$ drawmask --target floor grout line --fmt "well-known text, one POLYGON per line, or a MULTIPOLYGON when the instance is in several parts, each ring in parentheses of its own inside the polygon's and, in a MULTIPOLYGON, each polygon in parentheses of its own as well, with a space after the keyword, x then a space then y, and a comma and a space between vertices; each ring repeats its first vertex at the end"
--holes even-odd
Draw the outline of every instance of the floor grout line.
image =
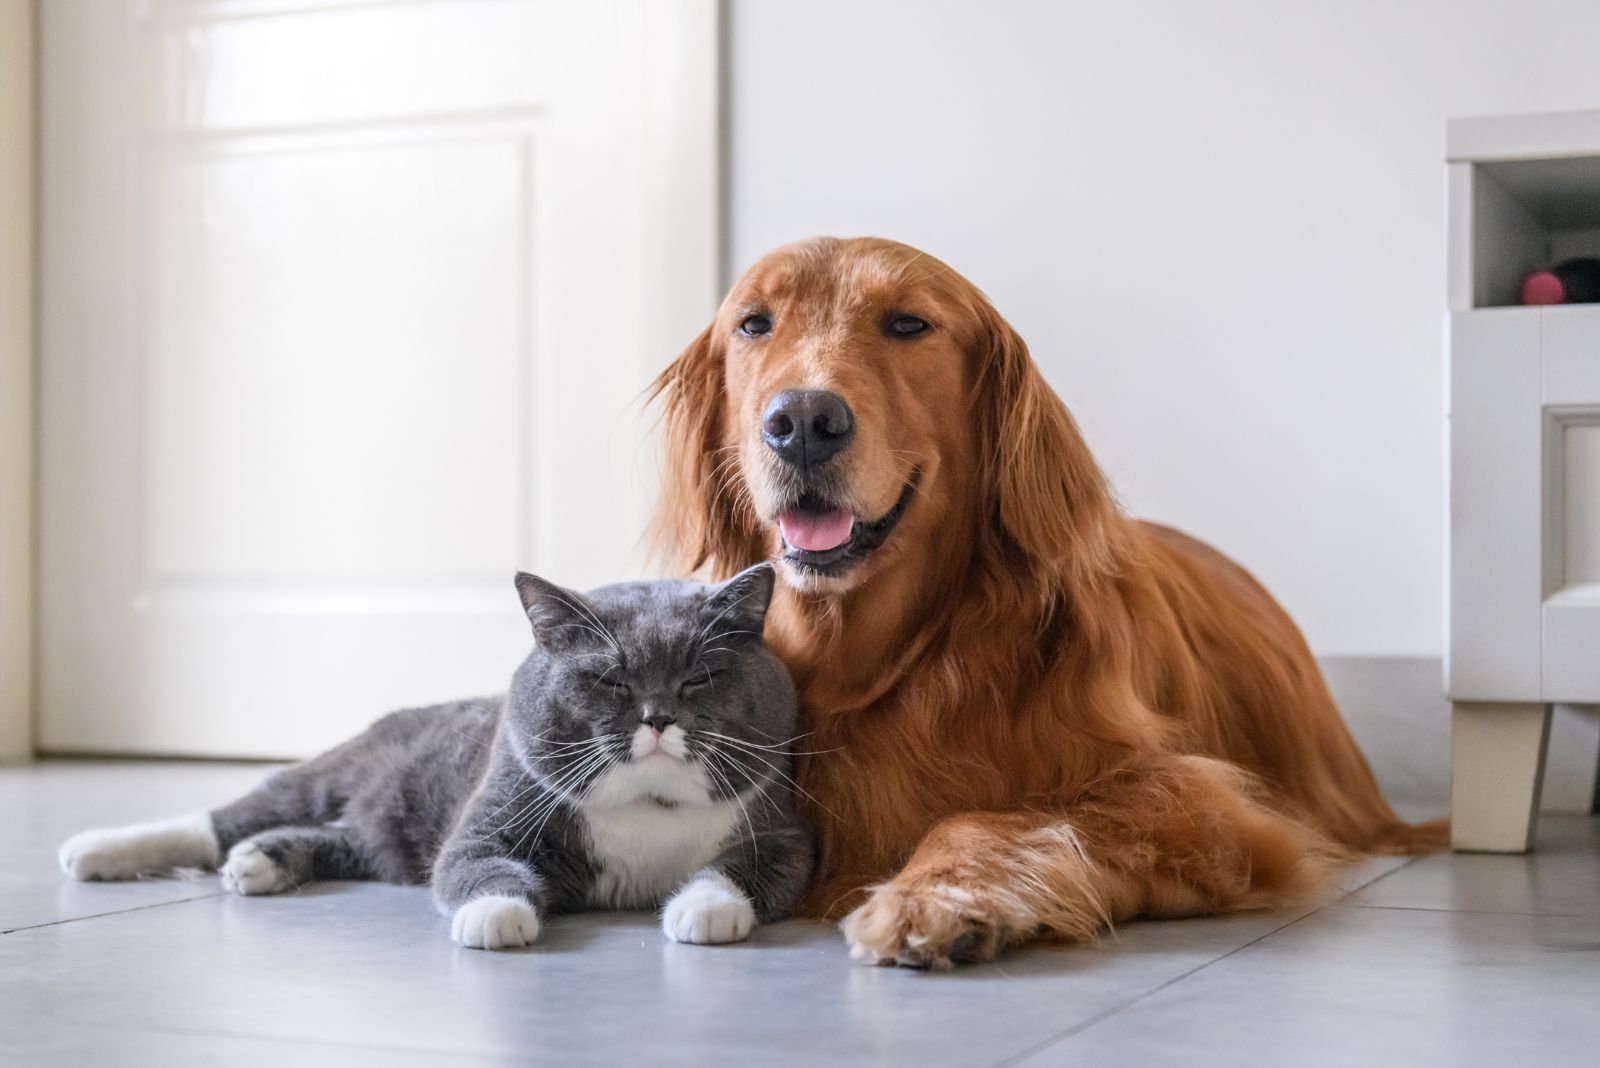
POLYGON ((1080 1033, 1156 995, 1178 983, 1240 952, 1329 908, 1340 907, 1349 898, 1415 863, 1421 857, 1412 857, 1394 868, 1342 893, 1337 897, 1309 909, 1300 915, 1230 950, 1191 968, 1121 1003, 1104 1010, 1081 1022, 1022 1051, 996 1062, 992 1068, 1011 1068, 1080 1033))
POLYGON ((995 1063, 994 1068, 1008 1068, 1012 1065, 1019 1065, 1030 1057, 1036 1057, 1050 1047, 1065 1041, 1101 1022, 1154 996, 1175 983, 1180 983, 1187 978, 1233 956, 1243 950, 1247 950, 1264 938, 1269 938, 1320 912, 1323 908, 1314 908, 1293 919, 1244 943, 1207 961, 1203 961, 1181 974, 1176 975, 1132 998, 1095 1014, 1081 1023, 1077 1023, 1061 1033, 1055 1034, 1019 1052, 995 1063))
POLYGON ((104 912, 72 917, 0 930, 0 936, 88 920, 102 918, 225 896, 224 890, 127 908, 115 909, 104 912))
POLYGON ((1077 1035, 1110 1017, 1118 1014, 1150 998, 1176 984, 1320 912, 1322 908, 1318 906, 1228 951, 1201 963, 1119 1004, 1106 1009, 1083 1021, 1020 1052, 994 1063, 993 1068, 1009 1068, 1035 1056, 1049 1048, 1077 1035))
POLYGON ((1597 919, 1595 914, 1550 912, 1515 910, 1447 908, 1434 907, 1354 903, 1350 904, 1338 903, 1335 907, 1370 910, 1416 911, 1449 914, 1501 916, 1545 917, 1587 919, 1597 919))
POLYGON ((1407 869, 1422 859, 1424 855, 1415 855, 1407 858, 1404 862, 1389 870, 1384 872, 1365 882, 1346 891, 1327 904, 1331 905, 1339 904, 1360 893, 1364 892, 1384 880, 1398 873, 1407 869))

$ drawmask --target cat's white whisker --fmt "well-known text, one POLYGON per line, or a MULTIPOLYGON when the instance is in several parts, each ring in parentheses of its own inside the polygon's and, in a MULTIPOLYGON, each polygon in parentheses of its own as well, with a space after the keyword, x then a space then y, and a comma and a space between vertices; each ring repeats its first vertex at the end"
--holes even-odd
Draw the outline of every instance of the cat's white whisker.
POLYGON ((570 800, 570 788, 582 780, 589 772, 605 763, 610 755, 603 750, 589 755, 576 769, 570 768, 554 782, 547 780, 542 784, 550 791, 549 795, 541 799, 508 823, 508 828, 525 819, 530 823, 512 848, 513 855, 520 853, 523 844, 532 832, 535 819, 539 820, 539 827, 565 801, 570 800))
MULTIPOLYGON (((623 735, 613 732, 572 742, 547 742, 545 736, 536 736, 535 740, 558 750, 552 757, 562 761, 557 770, 557 775, 572 768, 588 754, 611 744, 623 735)), ((544 780, 535 777, 529 786, 518 791, 512 798, 478 821, 475 826, 479 826, 544 785, 544 780)), ((526 812, 520 812, 492 833, 496 834, 517 822, 526 812)), ((531 776, 524 770, 518 777, 518 785, 531 776)))
POLYGON ((557 750, 555 756, 565 755, 568 751, 614 740, 623 737, 623 732, 609 732, 601 735, 593 735, 586 738, 568 742, 552 741, 545 736, 534 736, 531 740, 540 742, 547 748, 557 750))
POLYGON ((496 816, 507 808, 519 801, 529 793, 539 788, 537 781, 531 780, 529 775, 524 771, 519 774, 512 788, 515 792, 513 796, 493 811, 475 821, 474 829, 496 816), (530 784, 525 787, 521 786, 525 780, 530 784))
POLYGON ((752 859, 754 864, 759 866, 759 847, 755 830, 747 808, 739 792, 721 771, 708 762, 703 762, 702 765, 715 774, 728 790, 734 801, 738 803, 749 835, 752 849, 752 859))
POLYGON ((757 775, 751 772, 750 768, 725 749, 713 749, 716 758, 724 762, 741 774, 752 789, 759 791, 764 789, 775 781, 771 776, 761 777, 761 781, 757 781, 757 775))
POLYGON ((725 762, 745 779, 748 785, 748 794, 762 799, 769 809, 781 815, 783 810, 770 795, 770 788, 778 782, 777 777, 769 776, 760 778, 744 765, 724 750, 716 750, 717 757, 725 762))
POLYGON ((564 791, 565 797, 559 798, 549 806, 536 828, 532 828, 532 840, 529 849, 535 849, 540 844, 544 827, 564 799, 575 808, 581 806, 584 797, 587 797, 607 771, 621 758, 621 752, 601 753, 602 760, 583 792, 577 799, 571 799, 570 794, 564 791))
POLYGON ((809 736, 815 732, 809 732, 783 742, 771 745, 764 745, 710 731, 700 731, 702 733, 748 750, 757 750, 773 752, 785 756, 812 755, 822 755, 842 751, 838 747, 827 750, 795 751, 786 748, 789 744, 809 736))
POLYGON ((605 746, 597 745, 575 754, 552 775, 536 776, 533 786, 528 790, 524 790, 520 796, 524 796, 531 790, 545 790, 548 795, 537 800, 527 808, 520 811, 494 832, 496 834, 541 811, 560 787, 579 780, 594 763, 597 756, 604 756, 605 746))
MULTIPOLYGON (((747 750, 738 750, 744 755, 760 761, 771 769, 775 775, 779 776, 793 789, 835 819, 839 819, 837 814, 823 805, 818 799, 803 788, 789 775, 775 765, 763 755, 758 752, 747 750)), ((733 758, 724 751, 722 757, 732 762, 733 758)))

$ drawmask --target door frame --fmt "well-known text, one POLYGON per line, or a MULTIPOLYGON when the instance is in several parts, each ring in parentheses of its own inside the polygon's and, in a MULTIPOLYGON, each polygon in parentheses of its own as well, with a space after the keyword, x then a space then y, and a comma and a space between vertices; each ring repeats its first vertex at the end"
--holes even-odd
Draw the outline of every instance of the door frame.
POLYGON ((0 0, 0 762, 30 760, 34 743, 34 560, 34 312, 35 0, 0 0))

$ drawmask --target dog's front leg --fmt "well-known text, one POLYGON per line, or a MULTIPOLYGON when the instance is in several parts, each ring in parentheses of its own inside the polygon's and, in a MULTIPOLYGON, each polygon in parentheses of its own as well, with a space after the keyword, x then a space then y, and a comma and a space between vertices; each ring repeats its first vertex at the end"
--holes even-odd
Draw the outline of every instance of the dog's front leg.
POLYGON ((1221 762, 1199 757, 1171 757, 1110 773, 1055 810, 965 814, 944 819, 929 831, 902 872, 878 887, 841 925, 856 959, 945 969, 960 961, 992 959, 1001 950, 1041 936, 1077 941, 1091 940, 1114 922, 1138 916, 1172 917, 1275 907, 1307 898, 1321 889, 1332 866, 1351 858, 1309 827, 1264 805, 1245 774, 1221 762))

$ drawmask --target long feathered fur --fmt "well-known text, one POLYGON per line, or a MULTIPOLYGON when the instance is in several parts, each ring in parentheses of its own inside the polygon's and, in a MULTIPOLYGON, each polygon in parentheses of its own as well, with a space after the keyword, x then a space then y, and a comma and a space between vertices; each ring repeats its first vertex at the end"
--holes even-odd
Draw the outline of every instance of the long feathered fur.
MULTIPOLYGON (((918 491, 885 561, 853 587, 821 591, 785 586, 774 605, 768 635, 799 681, 809 750, 798 773, 822 846, 811 911, 833 917, 855 907, 845 931, 863 957, 940 965, 1040 935, 1085 939, 1117 919, 1263 908, 1316 895, 1334 866, 1364 852, 1422 852, 1446 842, 1444 825, 1408 826, 1391 811, 1342 721, 1309 649, 1289 617, 1245 570, 1191 537, 1125 516, 1066 408, 1037 370, 1023 341, 969 282, 923 253, 877 239, 820 239, 777 251, 736 288, 716 320, 655 383, 665 418, 666 466, 654 537, 679 567, 726 575, 774 554, 779 543, 755 502, 758 477, 742 450, 765 399, 748 369, 728 370, 731 318, 754 292, 829 341, 795 341, 787 368, 851 385, 858 408, 907 411, 909 398, 863 395, 898 388, 893 373, 861 378, 875 341, 849 333, 850 312, 872 293, 914 292, 935 304, 965 388, 930 402, 947 417, 928 422, 940 480, 918 491)), ((862 472, 894 461, 882 448, 859 459, 862 472)))

